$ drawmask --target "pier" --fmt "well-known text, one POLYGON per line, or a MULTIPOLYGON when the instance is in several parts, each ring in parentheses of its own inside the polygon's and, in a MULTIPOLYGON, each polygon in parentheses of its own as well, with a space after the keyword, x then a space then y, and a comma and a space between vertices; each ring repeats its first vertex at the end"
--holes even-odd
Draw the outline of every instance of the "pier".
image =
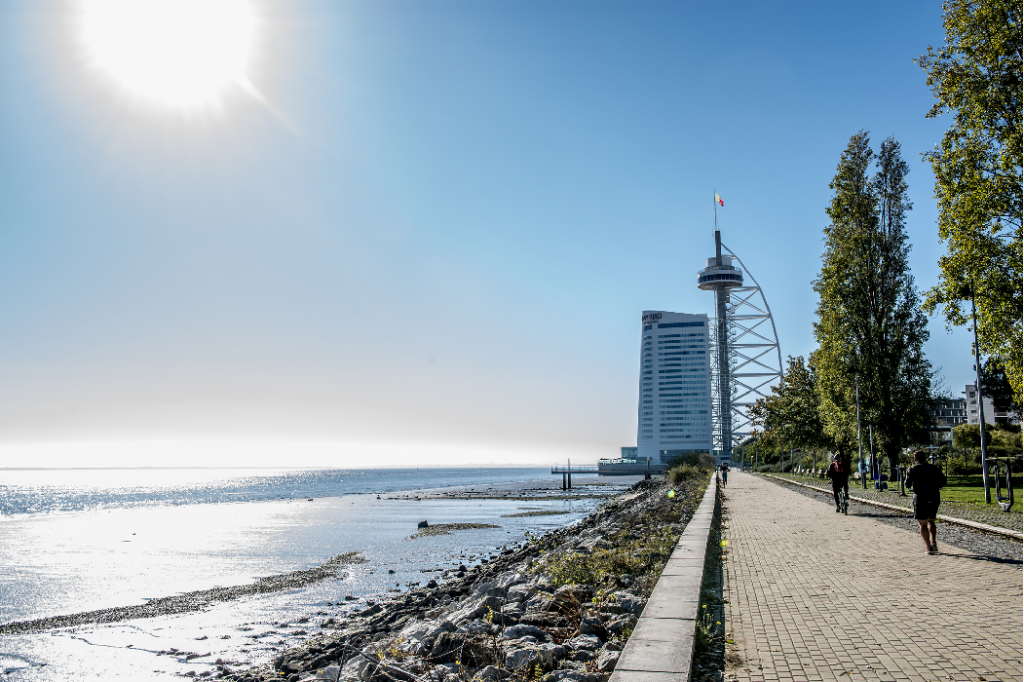
POLYGON ((551 470, 552 474, 562 474, 562 490, 571 490, 571 477, 573 473, 582 474, 599 474, 599 467, 596 465, 591 465, 571 466, 567 465, 567 467, 553 466, 551 470))

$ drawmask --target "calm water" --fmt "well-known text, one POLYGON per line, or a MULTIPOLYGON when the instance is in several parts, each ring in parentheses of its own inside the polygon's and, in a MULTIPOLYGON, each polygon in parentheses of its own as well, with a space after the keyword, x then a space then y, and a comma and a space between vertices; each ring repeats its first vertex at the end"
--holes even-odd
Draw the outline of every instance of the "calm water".
POLYGON ((425 468, 417 469, 313 470, 221 469, 0 469, 0 516, 23 514, 232 502, 244 502, 428 489, 452 486, 535 480, 552 480, 550 470, 542 468, 425 468))
MULTIPOLYGON (((313 566, 340 552, 359 551, 369 560, 337 579, 278 594, 234 600, 197 613, 0 638, 0 670, 12 680, 39 682, 76 676, 134 680, 167 679, 190 670, 205 671, 217 657, 246 664, 263 662, 304 636, 288 634, 302 627, 315 634, 316 625, 295 625, 302 616, 318 624, 321 613, 342 619, 353 606, 344 597, 373 598, 437 576, 436 569, 474 562, 499 547, 520 542, 526 532, 544 532, 579 519, 595 507, 595 500, 446 500, 378 499, 376 493, 471 485, 478 488, 511 484, 557 486, 560 482, 545 469, 426 469, 361 471, 148 470, 4 471, 0 492, 5 515, 0 518, 0 623, 140 603, 153 598, 199 589, 249 583, 255 578, 313 566), (418 522, 425 519, 433 523, 489 523, 498 527, 410 540, 418 522), (172 648, 213 655, 194 661, 155 653, 172 648), (513 518, 525 508, 567 512, 556 516, 513 518)), ((618 488, 634 480, 615 480, 618 488)))

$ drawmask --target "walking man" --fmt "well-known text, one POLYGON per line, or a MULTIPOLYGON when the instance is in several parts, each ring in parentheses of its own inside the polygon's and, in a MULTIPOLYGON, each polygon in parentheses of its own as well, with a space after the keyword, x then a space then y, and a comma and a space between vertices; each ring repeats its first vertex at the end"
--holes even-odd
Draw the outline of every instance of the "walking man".
POLYGON ((727 485, 728 475, 729 471, 729 467, 727 462, 721 462, 720 469, 721 479, 723 487, 727 485))
POLYGON ((826 472, 826 476, 831 479, 834 498, 836 505, 836 512, 841 512, 840 497, 840 491, 844 491, 847 499, 849 495, 849 490, 848 481, 850 473, 849 468, 840 454, 836 454, 826 472))
POLYGON ((906 487, 913 488, 914 492, 913 504, 914 508, 914 515, 920 526, 920 532, 926 546, 926 553, 930 555, 938 552, 936 537, 937 531, 935 521, 940 500, 939 490, 946 485, 947 481, 946 477, 940 469, 927 461, 928 453, 924 450, 918 450, 913 453, 914 458, 917 463, 908 470, 905 482, 906 487))

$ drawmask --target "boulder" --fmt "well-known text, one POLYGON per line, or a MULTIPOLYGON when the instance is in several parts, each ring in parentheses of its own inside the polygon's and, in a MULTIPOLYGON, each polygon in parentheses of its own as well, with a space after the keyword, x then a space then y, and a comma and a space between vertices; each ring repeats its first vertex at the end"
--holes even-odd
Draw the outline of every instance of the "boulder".
POLYGON ((631 615, 624 615, 616 618, 607 624, 606 628, 609 633, 616 634, 620 634, 628 630, 635 628, 637 621, 636 617, 631 615))
POLYGON ((580 635, 589 635, 599 637, 602 639, 607 639, 607 632, 599 617, 592 616, 585 616, 580 620, 579 631, 580 635))
POLYGON ((501 640, 513 640, 528 636, 535 637, 538 641, 551 642, 551 636, 546 632, 535 626, 531 625, 520 624, 511 626, 505 628, 501 635, 501 640))
POLYGON ((611 673, 615 668, 621 652, 604 649, 598 654, 595 665, 597 670, 603 673, 611 673))
POLYGON ((602 645, 602 641, 599 637, 592 635, 581 635, 565 642, 565 645, 572 649, 578 650, 593 651, 600 649, 602 645))
POLYGON ((496 613, 500 613, 502 604, 502 600, 497 597, 490 596, 480 597, 481 598, 467 600, 466 604, 456 611, 448 615, 445 620, 457 626, 467 621, 484 617, 490 611, 496 613))
POLYGON ((486 637, 462 633, 451 633, 446 632, 439 634, 428 654, 428 658, 431 662, 440 663, 454 663, 458 660, 464 667, 481 667, 494 662, 494 653, 486 637))
POLYGON ((496 681, 508 676, 508 674, 501 669, 493 665, 488 665, 477 672, 473 679, 478 680, 496 681))
POLYGON ((418 529, 424 529, 429 527, 429 524, 427 520, 422 521, 417 524, 418 529))
POLYGON ((565 585, 557 589, 554 595, 554 602, 585 603, 590 602, 595 593, 594 589, 591 585, 572 584, 570 585, 565 585))
POLYGON ((550 643, 542 643, 521 645, 518 640, 512 640, 505 646, 505 667, 511 670, 525 668, 532 671, 538 665, 544 670, 551 670, 562 660, 566 658, 567 652, 564 646, 550 643))
POLYGON ((523 602, 529 599, 535 595, 537 591, 534 586, 524 583, 520 583, 509 587, 506 594, 506 598, 510 601, 519 602, 523 602))
POLYGON ((601 676, 594 674, 582 672, 574 670, 561 669, 555 670, 545 675, 541 678, 541 682, 599 682, 601 676))

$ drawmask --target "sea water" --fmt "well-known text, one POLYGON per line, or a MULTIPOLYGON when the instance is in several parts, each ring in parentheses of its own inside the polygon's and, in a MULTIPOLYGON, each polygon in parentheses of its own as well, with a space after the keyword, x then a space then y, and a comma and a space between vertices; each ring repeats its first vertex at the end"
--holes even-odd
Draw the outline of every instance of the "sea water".
POLYGON ((553 488, 551 473, 543 469, 424 469, 348 471, 227 470, 4 470, 0 476, 0 622, 6 623, 144 603, 149 599, 216 587, 249 584, 256 578, 313 567, 340 553, 360 552, 367 562, 348 567, 340 578, 279 593, 232 600, 198 612, 0 637, 0 668, 14 680, 57 680, 72 676, 129 679, 165 679, 193 670, 210 669, 217 657, 240 666, 260 663, 315 632, 326 617, 344 619, 362 603, 440 576, 439 569, 474 563, 499 547, 521 542, 527 532, 541 533, 577 520, 594 509, 596 500, 418 499, 413 495, 395 499, 398 492, 435 489, 457 484, 478 489, 533 481, 553 488), (482 523, 497 526, 411 539, 420 520, 438 523, 482 523), (566 513, 532 517, 513 516, 525 508, 566 513), (181 655, 157 655, 174 647, 181 655), (187 653, 211 655, 189 659, 187 653))

